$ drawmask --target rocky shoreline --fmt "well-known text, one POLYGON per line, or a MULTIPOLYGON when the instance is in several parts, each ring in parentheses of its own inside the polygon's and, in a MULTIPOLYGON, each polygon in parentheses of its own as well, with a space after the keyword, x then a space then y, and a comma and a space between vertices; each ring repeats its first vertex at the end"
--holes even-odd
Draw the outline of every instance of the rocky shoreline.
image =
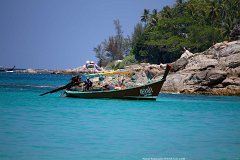
MULTIPOLYGON (((218 43, 213 46, 207 50, 201 53, 197 53, 193 54, 186 50, 186 51, 181 57, 181 58, 171 64, 172 68, 171 72, 168 76, 166 81, 162 89, 163 92, 179 93, 186 94, 196 94, 219 95, 240 95, 240 41, 234 41, 232 42, 228 42, 218 43)), ((162 75, 164 70, 164 64, 158 65, 143 64, 138 66, 140 69, 145 71, 145 75, 149 75, 153 77, 153 80, 161 78, 161 76, 155 76, 158 75, 162 75)))
MULTIPOLYGON (((240 95, 240 41, 239 41, 217 43, 204 52, 194 54, 186 50, 179 59, 171 64, 172 68, 162 89, 163 92, 173 93, 190 94, 196 94, 219 95, 240 95)), ((164 72, 165 66, 166 64, 155 65, 155 64, 142 63, 124 67, 126 69, 131 70, 136 73, 136 84, 142 84, 147 83, 149 78, 153 81, 161 78, 164 72)), ((86 74, 93 73, 94 71, 85 67, 86 66, 82 66, 74 69, 58 70, 35 70, 31 69, 25 70, 19 70, 16 72, 33 73, 38 73, 43 72, 53 74, 86 74)), ((126 80, 130 83, 131 79, 129 76, 126 80)))
MULTIPOLYGON (((220 95, 226 95, 231 96, 235 95, 240 96, 240 41, 234 41, 232 42, 226 42, 218 43, 211 47, 207 50, 201 53, 196 53, 194 54, 186 50, 179 59, 171 64, 172 68, 162 89, 163 92, 171 93, 190 94, 220 95)), ((136 84, 143 84, 148 82, 148 77, 152 81, 160 79, 163 75, 166 64, 155 65, 153 64, 142 63, 126 67, 126 69, 131 70, 136 73, 137 80, 136 84)))

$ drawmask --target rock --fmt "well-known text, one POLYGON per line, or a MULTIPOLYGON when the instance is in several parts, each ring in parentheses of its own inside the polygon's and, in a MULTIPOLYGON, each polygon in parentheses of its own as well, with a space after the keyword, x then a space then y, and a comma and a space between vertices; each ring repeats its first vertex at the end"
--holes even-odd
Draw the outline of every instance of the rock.
POLYGON ((240 65, 239 67, 233 68, 229 68, 225 71, 227 72, 229 76, 233 76, 240 77, 240 65))
POLYGON ((207 50, 206 54, 211 55, 213 55, 215 59, 216 58, 225 57, 230 55, 240 53, 240 41, 235 41, 231 42, 226 42, 218 43, 211 47, 207 50))
POLYGON ((234 83, 233 79, 229 78, 227 78, 221 83, 225 86, 226 86, 234 84, 234 83))
POLYGON ((145 69, 145 73, 149 79, 153 79, 161 75, 163 75, 165 68, 163 70, 160 65, 149 65, 149 67, 144 67, 145 69))
POLYGON ((145 72, 148 78, 151 79, 160 74, 161 73, 160 70, 156 69, 155 67, 154 69, 146 70, 146 72, 145 72))
POLYGON ((182 58, 186 58, 187 59, 192 56, 195 55, 186 49, 184 53, 181 55, 180 60, 182 58))
POLYGON ((204 70, 210 67, 212 67, 218 65, 218 61, 217 60, 212 58, 212 56, 200 54, 196 55, 195 55, 188 60, 189 62, 186 66, 185 68, 193 70, 204 70))
POLYGON ((162 64, 162 63, 158 66, 162 69, 165 70, 165 69, 167 65, 168 64, 162 64))
POLYGON ((147 67, 151 64, 147 63, 140 63, 140 66, 143 67, 147 67))
POLYGON ((25 70, 25 73, 38 73, 36 70, 32 69, 29 69, 25 70))
POLYGON ((201 71, 195 74, 191 79, 193 82, 193 83, 198 84, 205 80, 206 80, 207 74, 208 71, 206 69, 205 71, 201 71))
POLYGON ((193 91, 197 92, 201 91, 199 92, 206 91, 208 90, 208 87, 205 86, 202 86, 198 87, 193 91))
MULTIPOLYGON (((232 42, 228 42, 218 43, 213 46, 206 51, 202 53, 197 53, 193 55, 188 56, 184 55, 179 59, 175 62, 172 63, 172 73, 168 76, 166 81, 163 86, 162 90, 166 92, 170 92, 192 94, 229 95, 240 95, 240 41, 236 41, 232 42)), ((157 74, 158 70, 153 70, 153 73, 157 74)))
POLYGON ((240 86, 240 78, 238 77, 230 77, 226 78, 222 83, 224 86, 228 86, 231 85, 240 86))
POLYGON ((138 72, 142 70, 142 66, 138 64, 133 64, 135 65, 126 66, 125 69, 126 69, 138 72))
POLYGON ((134 72, 136 73, 136 83, 137 85, 146 84, 148 81, 147 76, 145 72, 145 70, 142 70, 138 72, 134 72))
POLYGON ((177 62, 172 63, 172 69, 171 70, 175 72, 181 69, 184 69, 185 67, 188 63, 188 59, 186 58, 181 58, 176 61, 177 62))
POLYGON ((235 68, 239 66, 240 66, 240 53, 235 54, 231 55, 230 55, 226 57, 221 57, 219 60, 219 67, 223 69, 230 68, 235 68))
POLYGON ((165 91, 172 92, 177 92, 177 93, 181 91, 182 90, 187 89, 185 88, 189 85, 186 85, 191 78, 193 73, 191 72, 178 72, 180 73, 176 73, 168 75, 168 76, 163 86, 163 90, 165 91))
POLYGON ((219 70, 212 69, 214 70, 209 70, 211 71, 207 72, 206 82, 204 84, 208 86, 212 86, 216 85, 220 83, 226 78, 227 74, 226 72, 219 70))
POLYGON ((240 91, 240 86, 230 85, 225 88, 230 89, 234 90, 232 89, 236 90, 234 89, 239 89, 240 91))
POLYGON ((239 86, 237 89, 235 86, 232 88, 228 88, 230 87, 224 88, 215 88, 207 92, 203 93, 203 94, 218 95, 233 96, 233 95, 240 96, 240 90, 239 86))
POLYGON ((184 90, 180 90, 179 93, 184 94, 195 94, 197 92, 194 92, 194 91, 190 89, 191 90, 187 89, 182 89, 184 90))
POLYGON ((231 68, 235 68, 239 66, 240 66, 240 53, 232 55, 231 55, 226 58, 226 61, 227 67, 231 68))
POLYGON ((214 86, 214 88, 224 88, 225 86, 224 85, 220 83, 220 84, 214 86))
POLYGON ((53 71, 52 70, 38 69, 27 69, 25 70, 15 70, 16 72, 25 73, 33 73, 31 74, 40 73, 52 73, 53 71))

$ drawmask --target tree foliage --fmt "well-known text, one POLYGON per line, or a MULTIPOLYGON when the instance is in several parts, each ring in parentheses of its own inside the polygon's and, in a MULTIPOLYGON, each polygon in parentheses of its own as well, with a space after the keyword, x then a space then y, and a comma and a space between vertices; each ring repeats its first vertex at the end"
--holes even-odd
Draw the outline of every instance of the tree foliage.
POLYGON ((165 6, 161 11, 145 9, 143 11, 143 15, 139 18, 143 24, 139 23, 135 26, 132 36, 124 37, 119 20, 115 20, 114 23, 116 31, 116 35, 111 37, 107 40, 104 41, 94 49, 96 56, 99 60, 99 64, 105 66, 112 61, 125 58, 126 60, 120 65, 126 65, 131 63, 142 62, 155 63, 155 64, 172 62, 179 58, 183 51, 183 48, 187 48, 194 52, 201 52, 207 49, 215 43, 227 40, 239 38, 240 28, 240 0, 177 0, 175 6, 165 6), (130 51, 131 52, 130 56, 125 57, 125 53, 130 51))
POLYGON ((229 36, 234 26, 239 23, 240 17, 240 0, 190 0, 185 2, 181 1, 177 1, 177 4, 173 7, 166 6, 161 11, 156 13, 156 9, 151 13, 145 11, 150 11, 145 9, 142 18, 146 24, 144 32, 139 40, 133 45, 133 52, 137 60, 141 62, 160 63, 166 63, 174 61, 181 56, 184 47, 189 48, 193 52, 200 52, 205 50, 215 43, 225 40, 229 40, 229 36), (143 19, 143 17, 150 17, 147 19, 143 19))
POLYGON ((114 36, 110 36, 108 40, 105 40, 100 44, 96 47, 94 49, 96 56, 99 60, 98 63, 100 66, 105 66, 110 62, 123 59, 126 53, 129 49, 131 45, 131 40, 129 36, 128 37, 124 37, 123 34, 122 27, 119 20, 114 20, 115 29, 116 31, 116 35, 114 36))

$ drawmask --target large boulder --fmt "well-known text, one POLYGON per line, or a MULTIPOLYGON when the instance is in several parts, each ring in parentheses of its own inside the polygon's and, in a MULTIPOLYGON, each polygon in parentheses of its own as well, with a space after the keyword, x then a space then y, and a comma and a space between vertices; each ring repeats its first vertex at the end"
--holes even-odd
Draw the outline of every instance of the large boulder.
POLYGON ((186 49, 184 53, 181 55, 180 59, 183 58, 188 58, 194 55, 194 54, 190 52, 190 51, 186 49))
POLYGON ((162 79, 163 76, 166 68, 166 65, 165 64, 161 64, 159 65, 150 65, 147 71, 146 70, 146 74, 148 77, 149 78, 153 81, 162 79))
POLYGON ((185 67, 188 63, 188 59, 186 58, 181 58, 179 59, 173 63, 172 64, 172 71, 174 71, 175 72, 185 68, 185 67))
POLYGON ((226 57, 230 55, 240 53, 240 41, 235 41, 231 42, 226 42, 218 43, 208 49, 205 53, 205 54, 209 55, 213 55, 214 57, 215 58, 226 57))
POLYGON ((240 65, 239 67, 233 68, 227 68, 226 71, 230 77, 231 76, 240 77, 240 65))
POLYGON ((238 54, 233 54, 226 57, 221 57, 219 60, 219 65, 222 69, 229 68, 235 68, 239 66, 240 66, 240 53, 236 53, 238 54))
POLYGON ((196 70, 204 70, 210 67, 214 67, 214 66, 218 65, 218 61, 215 59, 213 59, 211 55, 198 54, 194 56, 189 59, 189 63, 187 64, 185 68, 187 69, 196 70))
POLYGON ((209 71, 205 70, 203 71, 202 71, 195 73, 191 79, 191 80, 193 83, 194 84, 199 84, 203 81, 206 80, 207 74, 207 72, 209 71))
POLYGON ((235 68, 239 66, 240 66, 240 53, 232 55, 231 55, 227 57, 226 56, 226 61, 227 67, 231 68, 235 68))
POLYGON ((164 90, 162 91, 175 92, 179 92, 187 87, 188 82, 191 78, 193 73, 191 72, 179 72, 172 74, 168 75, 168 76, 164 84, 162 89, 164 90))
POLYGON ((228 86, 231 85, 240 86, 240 78, 238 77, 230 77, 226 78, 222 83, 224 86, 228 86))
POLYGON ((207 69, 209 70, 200 71, 194 74, 191 78, 191 82, 193 82, 193 84, 199 84, 203 86, 213 86, 217 85, 223 81, 227 76, 227 73, 223 71, 215 69, 207 69))
POLYGON ((212 70, 208 72, 207 75, 206 80, 207 80, 205 84, 209 86, 213 86, 218 84, 222 82, 227 76, 227 73, 223 71, 219 70, 212 70))
POLYGON ((235 41, 233 42, 226 42, 218 43, 211 47, 206 51, 202 53, 197 53, 193 55, 189 56, 184 56, 172 64, 174 73, 169 76, 163 87, 163 90, 166 91, 195 94, 204 94, 227 95, 240 95, 240 41, 235 41))
POLYGON ((150 68, 145 71, 145 72, 148 78, 150 79, 155 78, 155 77, 160 75, 162 73, 159 69, 155 68, 150 69, 150 68))

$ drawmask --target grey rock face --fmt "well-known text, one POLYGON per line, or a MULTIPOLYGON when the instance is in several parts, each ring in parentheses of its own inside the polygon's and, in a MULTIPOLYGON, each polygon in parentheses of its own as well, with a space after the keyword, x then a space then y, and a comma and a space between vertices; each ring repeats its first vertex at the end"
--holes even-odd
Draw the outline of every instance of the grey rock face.
POLYGON ((174 71, 175 72, 185 68, 185 67, 188 63, 188 59, 186 58, 181 58, 179 59, 175 62, 172 64, 172 71, 174 71))
POLYGON ((202 53, 197 53, 188 57, 185 61, 180 59, 173 63, 173 72, 169 76, 163 87, 164 91, 185 93, 198 94, 208 94, 231 95, 240 95, 240 41, 235 41, 229 42, 218 43, 211 47, 206 51, 202 53))
POLYGON ((220 83, 226 78, 227 74, 227 73, 220 70, 214 70, 216 69, 209 71, 207 74, 206 80, 205 84, 208 86, 212 86, 216 85, 220 83))

